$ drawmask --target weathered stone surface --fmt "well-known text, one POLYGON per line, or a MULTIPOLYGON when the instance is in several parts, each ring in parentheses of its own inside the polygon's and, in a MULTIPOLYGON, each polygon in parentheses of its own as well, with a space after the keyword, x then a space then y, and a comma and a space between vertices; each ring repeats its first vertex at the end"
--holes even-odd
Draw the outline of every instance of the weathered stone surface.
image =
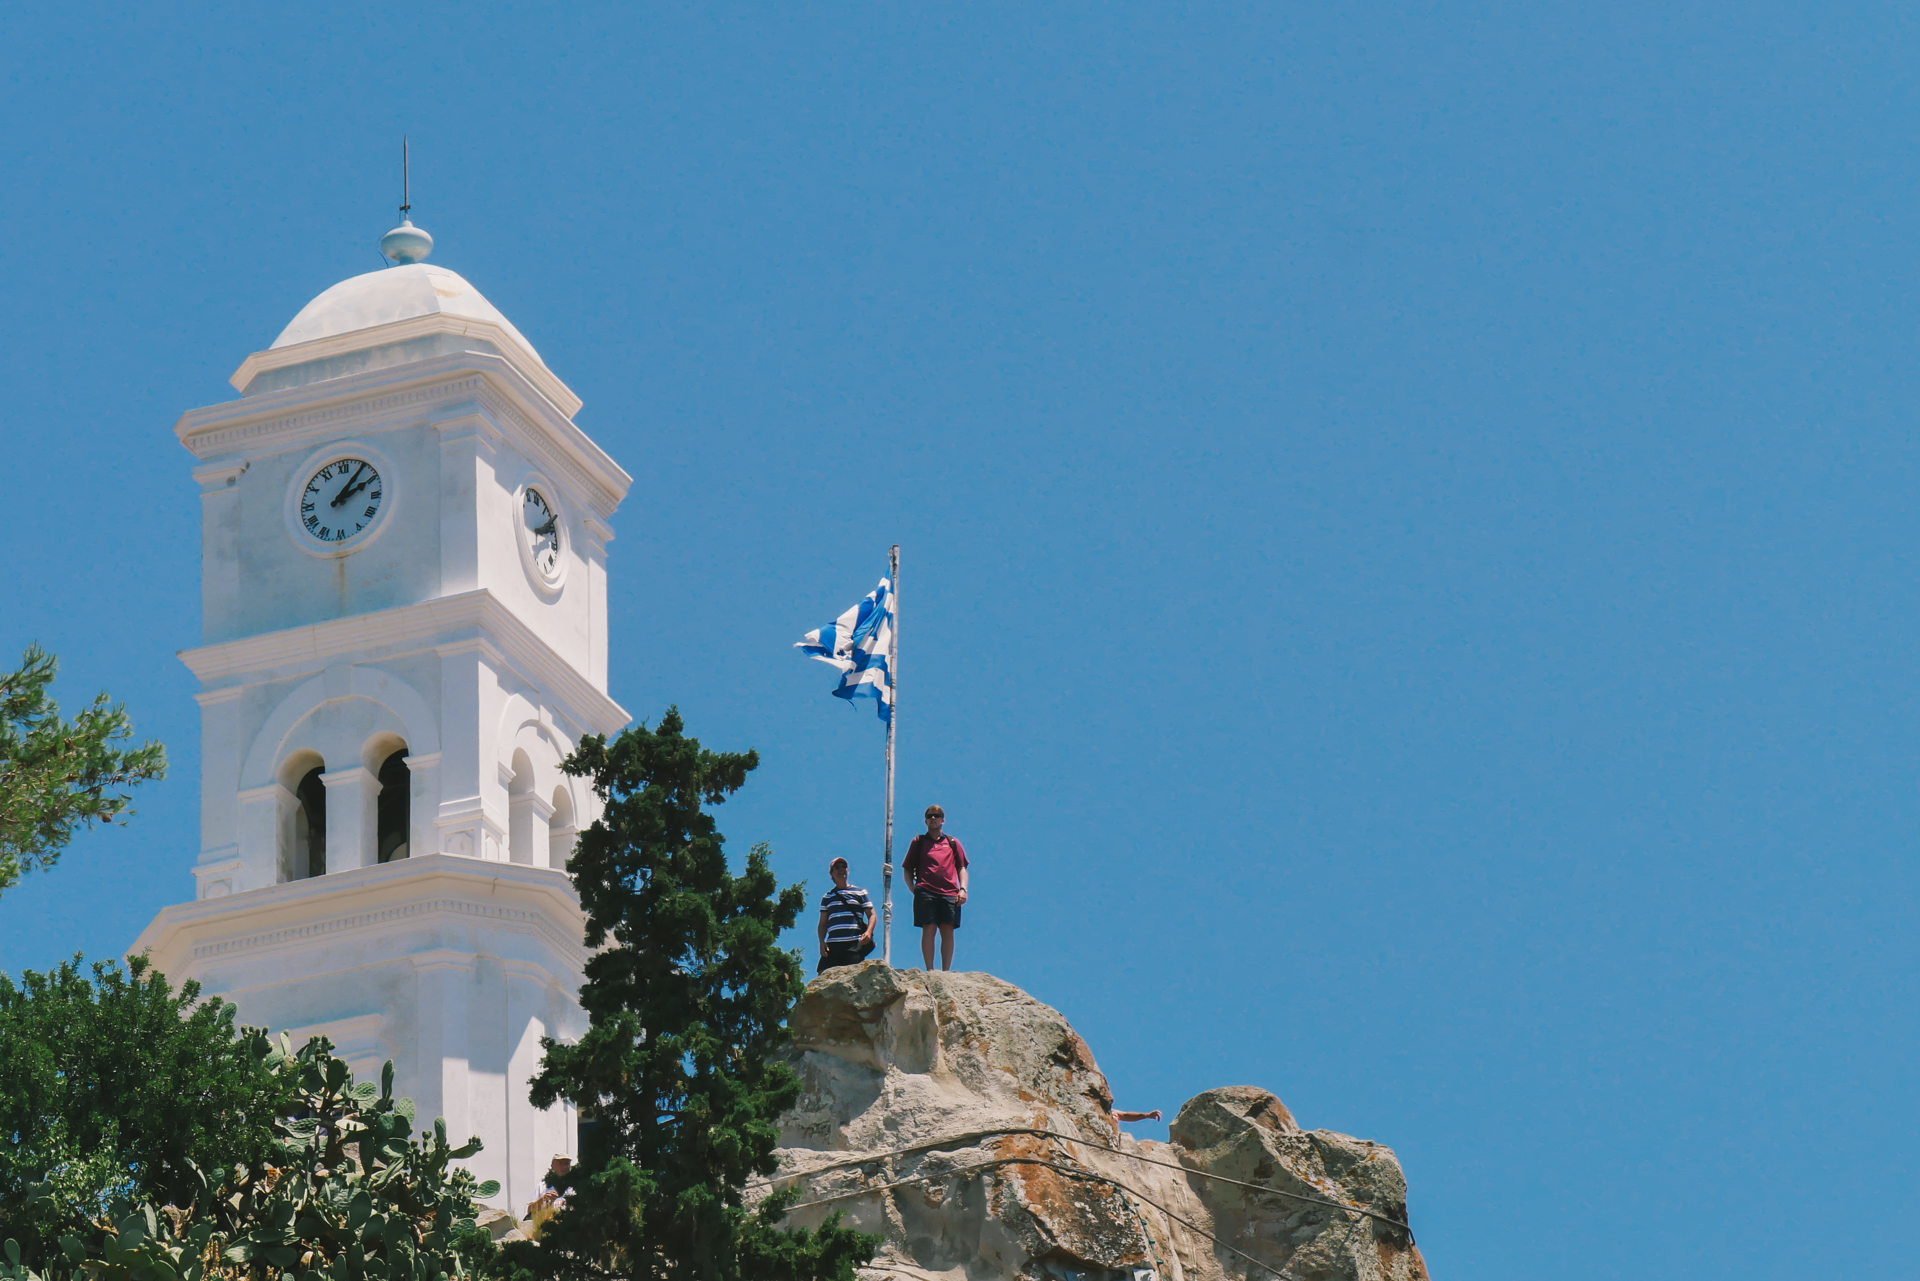
POLYGON ((1171 1126, 1172 1143, 1142 1142, 1122 1133, 1111 1114, 1111 1094, 1089 1048, 1059 1013, 988 974, 897 971, 871 961, 816 978, 794 1013, 795 1058, 806 1092, 783 1122, 780 1187, 798 1178, 801 1202, 789 1222, 815 1226, 834 1210, 887 1243, 864 1277, 940 1281, 1147 1281, 1253 1281, 1276 1276, 1304 1281, 1425 1281, 1427 1271, 1405 1230, 1405 1177, 1389 1148, 1327 1131, 1303 1131, 1277 1097, 1251 1086, 1209 1090, 1186 1103, 1171 1126), (1317 1202, 1368 1210, 1379 1219, 1317 1202))

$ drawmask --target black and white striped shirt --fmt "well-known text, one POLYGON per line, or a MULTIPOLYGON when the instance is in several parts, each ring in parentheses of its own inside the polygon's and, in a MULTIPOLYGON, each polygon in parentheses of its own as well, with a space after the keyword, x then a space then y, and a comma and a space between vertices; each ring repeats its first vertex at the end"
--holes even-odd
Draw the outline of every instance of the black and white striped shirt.
POLYGON ((871 906, 868 894, 864 889, 850 885, 843 889, 837 887, 827 892, 821 900, 821 910, 827 914, 827 928, 825 941, 829 946, 857 942, 865 932, 871 906))

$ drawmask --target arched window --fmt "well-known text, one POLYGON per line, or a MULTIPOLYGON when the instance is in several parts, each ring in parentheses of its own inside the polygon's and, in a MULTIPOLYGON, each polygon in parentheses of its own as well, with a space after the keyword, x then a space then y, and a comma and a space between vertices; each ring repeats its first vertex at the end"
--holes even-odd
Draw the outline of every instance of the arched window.
POLYGON ((577 837, 572 800, 563 785, 555 789, 553 796, 553 812, 549 820, 547 866, 564 871, 570 860, 577 837))
POLYGON ((293 790, 296 803, 293 818, 293 856, 291 862, 291 879, 302 879, 324 875, 326 871, 326 789, 322 779, 324 765, 310 768, 299 780, 293 790))
POLYGON ((533 768, 526 751, 516 749, 511 760, 512 777, 508 787, 509 822, 508 827, 509 858, 513 863, 530 865, 534 863, 535 797, 533 791, 533 768))
POLYGON ((376 835, 377 861, 382 864, 409 857, 411 775, 406 759, 407 750, 404 745, 384 758, 377 775, 379 787, 377 802, 376 835))

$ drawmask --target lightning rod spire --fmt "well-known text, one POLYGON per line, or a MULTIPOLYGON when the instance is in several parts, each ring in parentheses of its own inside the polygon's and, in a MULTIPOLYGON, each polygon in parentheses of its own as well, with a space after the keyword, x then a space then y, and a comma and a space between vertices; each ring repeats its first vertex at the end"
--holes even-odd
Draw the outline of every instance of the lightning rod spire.
POLYGON ((422 261, 429 256, 433 247, 432 237, 424 230, 414 227, 410 220, 410 152, 409 139, 403 134, 403 200, 399 208, 401 223, 382 237, 380 244, 381 252, 396 263, 407 265, 422 261))

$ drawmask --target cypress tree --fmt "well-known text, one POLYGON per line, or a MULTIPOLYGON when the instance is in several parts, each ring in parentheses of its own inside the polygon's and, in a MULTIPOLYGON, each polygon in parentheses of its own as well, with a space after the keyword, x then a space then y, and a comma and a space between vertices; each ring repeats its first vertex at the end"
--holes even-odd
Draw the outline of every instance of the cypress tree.
POLYGON ((801 886, 777 887, 764 845, 753 847, 741 876, 732 876, 710 807, 737 791, 758 763, 757 753, 715 753, 686 735, 678 709, 669 708, 656 729, 632 727, 613 742, 587 738, 562 768, 590 779, 606 813, 582 836, 570 864, 587 918, 588 963, 581 998, 590 1029, 576 1046, 544 1041, 546 1057, 531 1094, 537 1107, 565 1099, 582 1109, 581 1162, 563 1181, 566 1208, 543 1228, 538 1247, 516 1247, 513 1261, 537 1273, 562 1278, 628 1277, 678 1281, 848 1281, 879 1243, 831 1219, 815 1232, 779 1226, 795 1190, 747 1206, 744 1185, 776 1169, 777 1117, 797 1101, 801 1085, 778 1054, 789 1041, 786 1017, 805 987, 800 957, 777 943, 806 903, 801 886))

